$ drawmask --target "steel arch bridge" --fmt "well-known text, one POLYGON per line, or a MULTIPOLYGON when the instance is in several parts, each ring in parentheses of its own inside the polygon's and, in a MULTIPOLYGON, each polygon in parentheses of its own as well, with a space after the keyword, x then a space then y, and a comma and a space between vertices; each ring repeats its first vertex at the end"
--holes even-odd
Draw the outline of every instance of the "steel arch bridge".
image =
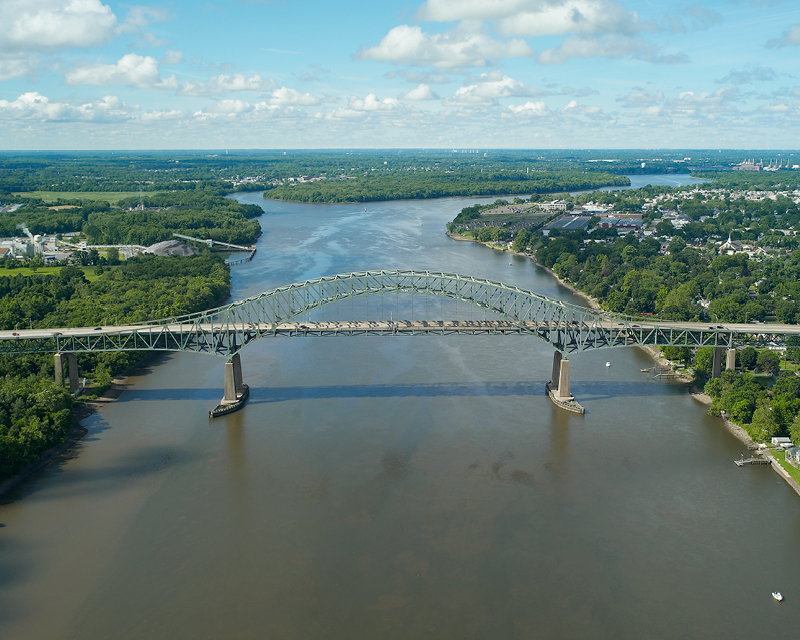
POLYGON ((631 346, 733 347, 737 344, 783 343, 787 335, 800 334, 800 325, 712 325, 700 323, 650 321, 589 309, 550 298, 513 285, 454 273, 406 270, 380 270, 332 275, 279 287, 255 296, 207 311, 135 325, 119 325, 99 327, 0 331, 0 353, 52 352, 65 354, 87 352, 120 351, 183 351, 204 353, 229 358, 257 339, 266 337, 297 336, 413 335, 534 335, 562 353, 631 346), (301 321, 304 315, 319 308, 360 297, 383 294, 412 294, 437 297, 466 303, 502 318, 494 320, 449 320, 433 321, 397 320, 301 321))

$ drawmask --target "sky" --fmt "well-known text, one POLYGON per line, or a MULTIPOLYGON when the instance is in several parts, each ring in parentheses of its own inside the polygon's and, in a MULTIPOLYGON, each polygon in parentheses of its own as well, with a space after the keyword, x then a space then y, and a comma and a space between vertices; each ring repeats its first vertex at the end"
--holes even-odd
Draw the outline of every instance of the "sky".
POLYGON ((653 148, 800 149, 800 2, 793 0, 431 0, 411 2, 400 0, 181 0, 139 4, 82 0, 0 0, 0 150, 435 148, 448 149, 653 148))

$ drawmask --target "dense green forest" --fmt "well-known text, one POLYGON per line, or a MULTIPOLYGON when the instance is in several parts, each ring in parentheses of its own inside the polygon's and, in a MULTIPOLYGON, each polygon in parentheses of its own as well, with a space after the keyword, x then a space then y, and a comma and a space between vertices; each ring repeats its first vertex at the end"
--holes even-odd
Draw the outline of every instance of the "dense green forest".
MULTIPOLYGON (((230 290, 230 270, 219 257, 207 252, 187 258, 134 257, 116 267, 108 268, 94 281, 88 282, 82 271, 74 267, 63 267, 57 275, 41 275, 0 277, 0 329, 13 329, 18 326, 49 327, 98 325, 105 322, 126 323, 171 316, 203 310, 226 298, 230 290)), ((38 459, 42 452, 62 440, 73 424, 71 408, 73 401, 69 393, 55 386, 52 353, 20 356, 5 355, 0 357, 0 479, 13 474, 27 463, 38 459)), ((91 377, 98 391, 110 383, 111 377, 135 363, 143 354, 134 352, 78 354, 80 374, 91 377)))
POLYGON ((13 212, 0 214, 0 236, 6 237, 20 235, 21 225, 26 225, 33 234, 53 234, 73 232, 83 232, 89 244, 131 244, 148 245, 171 238, 173 232, 237 244, 248 244, 254 242, 260 230, 260 224, 252 219, 262 214, 262 209, 256 205, 241 204, 213 189, 193 189, 188 191, 154 194, 120 201, 118 207, 112 207, 108 202, 77 199, 61 200, 52 205, 47 205, 37 198, 13 198, 24 206, 13 212), (141 204, 145 210, 136 210, 141 204))
POLYGON ((329 180, 280 186, 265 191, 264 198, 317 203, 332 202, 365 202, 390 200, 435 198, 452 196, 548 193, 574 190, 599 188, 605 186, 626 186, 631 182, 623 176, 606 173, 589 173, 573 171, 539 171, 529 172, 519 169, 517 173, 494 171, 483 172, 473 169, 452 173, 440 171, 392 172, 377 171, 350 179, 329 180))

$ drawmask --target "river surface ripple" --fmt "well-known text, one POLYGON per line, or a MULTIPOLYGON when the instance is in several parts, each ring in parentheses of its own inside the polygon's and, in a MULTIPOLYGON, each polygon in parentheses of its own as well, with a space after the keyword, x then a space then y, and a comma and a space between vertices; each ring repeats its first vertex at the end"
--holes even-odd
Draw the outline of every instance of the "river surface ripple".
MULTIPOLYGON (((132 378, 123 397, 85 422, 90 433, 69 457, 46 469, 0 506, 0 637, 5 639, 208 638, 351 639, 468 638, 749 638, 794 633, 800 624, 800 499, 768 468, 737 468, 742 446, 678 385, 650 381, 639 370, 651 363, 635 348, 570 355, 574 393, 588 411, 583 417, 559 411, 544 396, 553 350, 533 337, 458 337, 263 339, 247 347, 241 359, 252 396, 244 411, 210 422, 206 415, 222 394, 223 360, 196 354, 169 354, 132 378), (787 599, 779 606, 769 594, 778 588, 787 599)), ((580 303, 530 261, 444 236, 444 224, 475 199, 374 203, 363 205, 310 205, 265 201, 256 193, 236 197, 265 207, 256 260, 234 268, 234 299, 319 275, 374 268, 428 268, 491 278, 580 303)), ((330 306, 319 318, 408 314, 433 319, 453 311, 436 302, 386 297, 330 306)))

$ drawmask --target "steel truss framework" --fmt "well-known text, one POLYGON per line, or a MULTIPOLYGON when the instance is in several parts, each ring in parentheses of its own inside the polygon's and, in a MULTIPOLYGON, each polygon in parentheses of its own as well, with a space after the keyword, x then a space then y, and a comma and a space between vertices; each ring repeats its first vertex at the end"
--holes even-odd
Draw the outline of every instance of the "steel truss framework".
POLYGON ((287 285, 213 310, 143 324, 76 329, 36 330, 0 335, 0 353, 40 352, 161 351, 188 351, 230 357, 258 338, 283 336, 428 335, 484 334, 537 336, 560 352, 577 352, 614 347, 645 346, 731 347, 737 344, 782 343, 786 333, 768 332, 768 325, 737 330, 693 323, 649 322, 568 304, 512 285, 453 273, 405 270, 359 272, 329 276, 287 285), (358 297, 383 294, 412 294, 457 300, 499 316, 504 320, 464 321, 390 321, 300 322, 302 316, 316 309, 358 297))

